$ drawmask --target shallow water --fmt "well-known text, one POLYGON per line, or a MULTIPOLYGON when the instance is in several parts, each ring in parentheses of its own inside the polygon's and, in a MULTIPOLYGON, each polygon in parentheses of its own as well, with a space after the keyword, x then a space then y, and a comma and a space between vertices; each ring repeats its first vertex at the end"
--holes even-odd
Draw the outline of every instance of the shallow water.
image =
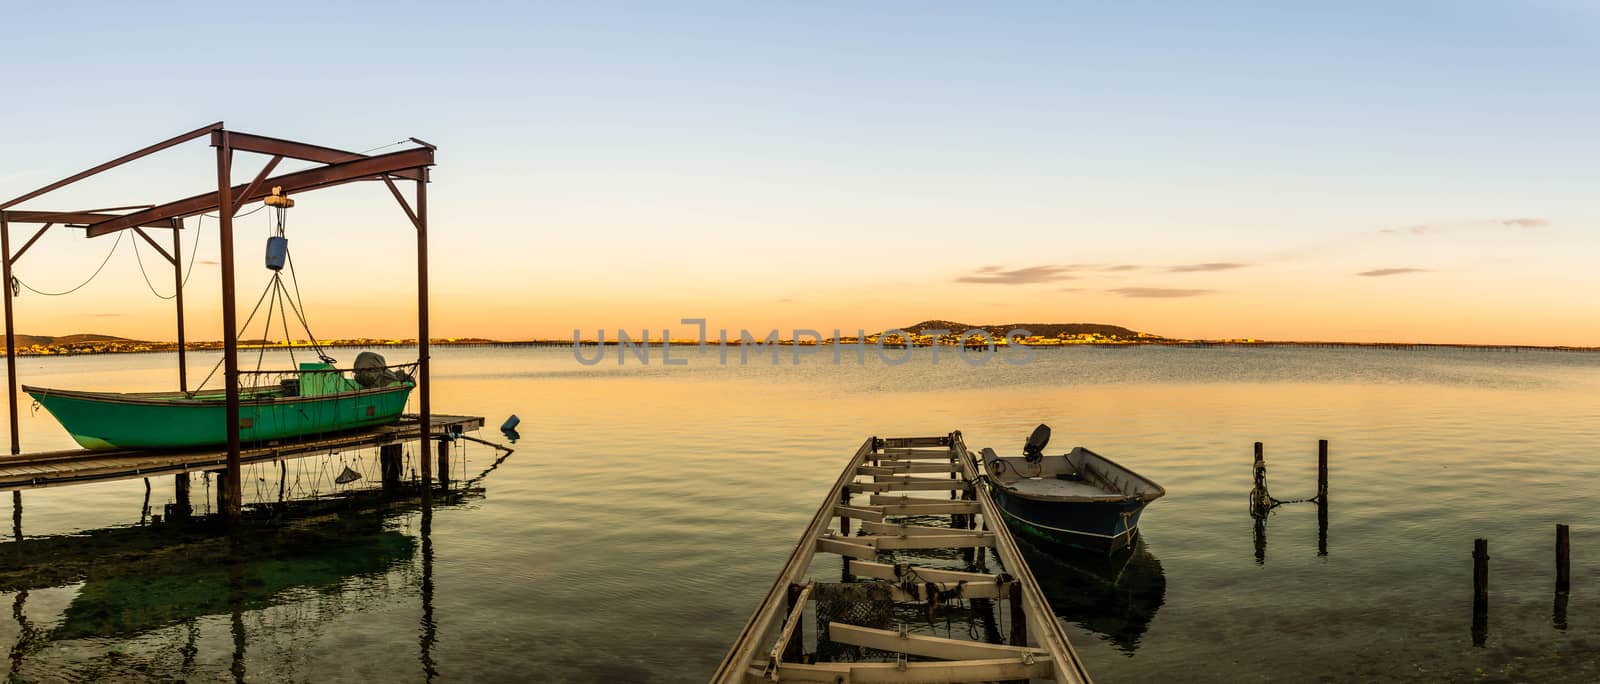
MULTIPOLYGON (((482 494, 439 505, 426 520, 415 507, 356 513, 310 529, 249 536, 232 548, 201 540, 168 552, 100 553, 162 539, 159 528, 60 536, 139 523, 145 487, 137 480, 24 493, 23 531, 89 568, 86 580, 58 578, 0 545, 3 568, 40 576, 26 591, 1 592, 0 645, 10 651, 10 672, 24 680, 162 679, 381 680, 701 681, 708 675, 773 579, 842 465, 865 437, 964 433, 969 446, 1016 452, 1035 423, 1054 426, 1053 450, 1085 445, 1159 482, 1169 491, 1143 517, 1144 547, 1113 583, 1044 557, 1034 564, 1082 659, 1099 682, 1480 679, 1593 681, 1600 673, 1599 531, 1590 504, 1600 490, 1600 354, 1538 352, 1138 347, 1040 350, 1027 365, 969 366, 944 349, 936 365, 925 348, 897 367, 847 352, 836 367, 828 353, 780 364, 674 350, 686 366, 623 364, 580 365, 566 349, 444 348, 435 353, 435 412, 486 416, 492 426, 514 412, 523 418, 517 452, 481 481, 482 494), (1279 507, 1258 534, 1247 510, 1252 441, 1265 441, 1271 491, 1283 500, 1314 494, 1317 438, 1331 440, 1330 511, 1324 556, 1312 503, 1279 507), (1475 536, 1490 539, 1491 605, 1484 647, 1472 646, 1469 556, 1475 536), (1572 524, 1573 584, 1564 631, 1553 626, 1553 527, 1572 524)), ((19 359, 24 384, 153 391, 176 384, 170 354, 19 359)), ((291 465, 292 493, 330 493, 324 481, 346 464, 371 472, 373 455, 350 453, 291 465)), ((24 450, 70 448, 70 440, 46 415, 23 413, 24 450)), ((476 474, 494 461, 487 446, 457 447, 458 473, 476 474)), ((276 472, 247 472, 246 499, 273 500, 276 472)), ((152 512, 172 500, 171 477, 152 479, 152 512)), ((195 355, 191 365, 202 376, 215 356, 195 355)), ((209 494, 197 481, 196 505, 209 494)))

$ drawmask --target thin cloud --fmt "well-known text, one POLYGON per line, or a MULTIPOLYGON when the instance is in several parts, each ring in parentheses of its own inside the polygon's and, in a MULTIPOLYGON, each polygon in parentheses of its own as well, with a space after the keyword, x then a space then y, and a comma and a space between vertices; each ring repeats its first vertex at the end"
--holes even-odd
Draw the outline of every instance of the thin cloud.
POLYGON ((1547 219, 1532 217, 1522 217, 1520 218, 1514 218, 1498 220, 1497 223, 1510 227, 1528 228, 1543 227, 1549 226, 1551 222, 1547 219))
POLYGON ((1428 269, 1405 267, 1399 268, 1385 268, 1366 271, 1357 274, 1358 276, 1369 277, 1376 277, 1429 272, 1428 269))
POLYGON ((1123 265, 1118 265, 1108 266, 1102 269, 1106 271, 1117 272, 1137 270, 1143 267, 1137 265, 1125 264, 1123 265))
POLYGON ((1109 290, 1111 292, 1125 297, 1142 298, 1179 298, 1200 296, 1212 293, 1216 290, 1204 289, 1196 289, 1149 287, 1129 287, 1109 290))
POLYGON ((1230 262, 1213 262, 1209 263, 1203 263, 1180 265, 1169 267, 1166 271, 1176 273, 1201 272, 1211 272, 1238 269, 1247 267, 1249 264, 1230 262))
POLYGON ((215 260, 199 260, 197 263, 205 265, 218 265, 221 263, 215 260))
POLYGON ((1421 224, 1396 228, 1383 229, 1379 232, 1387 234, 1396 234, 1407 233, 1420 236, 1434 230, 1433 226, 1421 224))
POLYGON ((978 269, 976 273, 955 278, 955 282, 989 284, 1022 285, 1062 281, 1076 279, 1071 273, 1075 267, 1056 265, 1042 265, 1008 270, 1001 266, 985 266, 978 269))

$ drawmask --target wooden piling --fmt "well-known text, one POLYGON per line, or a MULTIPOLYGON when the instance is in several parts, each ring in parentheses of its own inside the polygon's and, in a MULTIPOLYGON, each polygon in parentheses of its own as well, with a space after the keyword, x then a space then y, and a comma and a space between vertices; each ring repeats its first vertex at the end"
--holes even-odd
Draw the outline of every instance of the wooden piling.
POLYGON ((1318 449, 1318 483, 1317 496, 1319 501, 1326 498, 1328 486, 1328 440, 1320 439, 1318 449))
MULTIPOLYGON (((783 659, 788 662, 801 662, 804 655, 803 621, 795 629, 785 647, 783 659)), ((786 605, 790 613, 795 612, 797 599, 802 595, 803 586, 791 583, 788 587, 786 605)), ((798 608, 803 611, 804 606, 798 608)))
POLYGON ((392 490, 398 488, 401 476, 403 448, 402 444, 387 444, 380 447, 380 465, 382 485, 385 490, 392 490))
POLYGON ((1027 628, 1023 602, 1021 584, 1015 582, 1010 585, 1009 594, 1009 606, 1011 618, 1010 635, 1010 645, 1015 646, 1027 646, 1027 628))
POLYGON ((1557 524, 1556 529, 1556 592, 1561 593, 1567 593, 1570 589, 1570 549, 1569 526, 1565 524, 1557 524))
POLYGON ((450 473, 450 442, 441 439, 437 443, 437 474, 441 487, 448 488, 450 473))
POLYGON ((186 517, 193 511, 190 497, 191 491, 191 482, 189 473, 185 472, 174 475, 174 513, 181 517, 186 517))
POLYGON ((216 470, 211 472, 214 476, 215 481, 216 499, 216 510, 220 513, 228 511, 229 500, 229 493, 227 476, 228 470, 216 470))
POLYGON ((1474 563, 1473 584, 1473 608, 1472 635, 1474 646, 1481 647, 1485 645, 1487 632, 1488 590, 1489 577, 1487 539, 1474 539, 1473 559, 1474 563))

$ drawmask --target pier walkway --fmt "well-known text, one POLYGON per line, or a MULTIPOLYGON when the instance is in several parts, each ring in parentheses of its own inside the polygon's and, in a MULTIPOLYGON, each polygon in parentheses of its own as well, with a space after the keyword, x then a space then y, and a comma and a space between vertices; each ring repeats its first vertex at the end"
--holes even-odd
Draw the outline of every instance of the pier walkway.
POLYGON ((1074 684, 1091 680, 1003 522, 958 431, 942 437, 868 438, 850 459, 800 539, 786 565, 726 655, 711 681, 720 684, 771 682, 975 682, 1005 680, 1045 680, 1074 684), (947 638, 915 633, 904 623, 892 625, 892 616, 920 613, 917 603, 934 612, 942 604, 964 601, 993 621, 993 607, 1005 605, 1010 616, 1008 634, 1003 644, 996 629, 985 639, 947 638), (810 569, 816 554, 836 554, 842 559, 842 582, 817 582, 810 569), (933 562, 950 562, 950 549, 960 549, 966 566, 960 569, 905 562, 905 550, 932 550, 933 562), (836 610, 840 597, 886 605, 890 610, 836 610), (990 551, 1005 572, 989 573, 983 556, 990 551), (817 620, 811 641, 805 635, 808 611, 817 620), (950 516, 950 526, 933 526, 940 516, 950 516), (860 617, 873 614, 883 617, 875 625, 860 617), (857 535, 850 535, 851 519, 858 521, 857 535))
MULTIPOLYGON (((74 450, 0 456, 0 491, 17 491, 92 482, 143 478, 158 475, 222 469, 227 466, 227 448, 220 446, 210 449, 171 451, 149 450, 74 450)), ((244 446, 239 454, 241 463, 285 460, 320 455, 347 449, 395 444, 418 440, 422 436, 418 416, 406 415, 398 423, 298 440, 281 440, 244 446)), ((484 417, 436 415, 430 417, 431 435, 459 434, 480 429, 484 424, 484 417)))

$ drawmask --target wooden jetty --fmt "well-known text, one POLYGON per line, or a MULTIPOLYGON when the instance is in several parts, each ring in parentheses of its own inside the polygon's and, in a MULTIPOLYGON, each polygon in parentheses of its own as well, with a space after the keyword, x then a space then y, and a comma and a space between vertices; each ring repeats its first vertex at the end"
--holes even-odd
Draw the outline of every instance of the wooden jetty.
POLYGON ((976 682, 1002 680, 1051 680, 1065 684, 1091 681, 983 485, 979 485, 979 472, 958 431, 942 437, 868 438, 850 459, 800 539, 788 561, 716 671, 712 682, 827 682, 844 684, 874 682, 976 682), (808 602, 841 589, 860 589, 901 603, 962 599, 1007 601, 1011 612, 1009 644, 912 634, 905 626, 892 630, 832 621, 822 625, 831 641, 889 653, 894 661, 821 661, 805 651, 804 627, 808 602), (878 562, 878 553, 901 550, 963 548, 969 560, 968 571, 878 562), (824 583, 809 577, 813 558, 818 553, 841 555, 846 582, 824 583), (951 516, 949 528, 908 523, 904 517, 951 516), (983 571, 982 554, 990 551, 1006 571, 997 575, 983 571), (950 500, 911 495, 906 492, 950 493, 950 500), (860 521, 857 536, 850 536, 850 520, 860 521), (855 495, 865 496, 867 502, 851 501, 855 495))
MULTIPOLYGON (((141 450, 113 450, 109 451, 75 450, 33 453, 0 458, 0 491, 16 491, 101 481, 132 479, 202 470, 221 470, 228 466, 228 451, 224 448, 175 451, 141 450)), ((240 463, 287 460, 364 447, 396 446, 423 438, 418 415, 406 415, 397 423, 330 435, 244 446, 239 453, 240 463)), ((429 417, 431 428, 427 437, 436 438, 478 430, 484 425, 484 417, 435 415, 429 417)), ((421 463, 429 461, 424 453, 421 463)))

